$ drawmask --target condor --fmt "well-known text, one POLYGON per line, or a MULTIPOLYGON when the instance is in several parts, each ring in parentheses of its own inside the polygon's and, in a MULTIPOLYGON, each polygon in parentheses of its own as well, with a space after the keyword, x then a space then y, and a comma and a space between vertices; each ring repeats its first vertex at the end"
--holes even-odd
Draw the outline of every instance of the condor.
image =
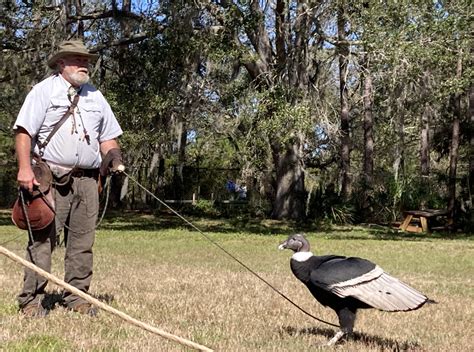
POLYGON ((416 310, 429 301, 425 295, 390 275, 377 265, 365 259, 354 257, 348 257, 333 255, 315 256, 310 251, 310 245, 307 239, 301 234, 290 235, 288 239, 279 245, 279 249, 289 249, 295 252, 290 261, 292 273, 306 285, 314 297, 323 305, 329 307, 335 311, 339 320, 340 329, 328 343, 329 346, 335 344, 344 336, 352 333, 358 309, 372 308, 391 312, 416 310))

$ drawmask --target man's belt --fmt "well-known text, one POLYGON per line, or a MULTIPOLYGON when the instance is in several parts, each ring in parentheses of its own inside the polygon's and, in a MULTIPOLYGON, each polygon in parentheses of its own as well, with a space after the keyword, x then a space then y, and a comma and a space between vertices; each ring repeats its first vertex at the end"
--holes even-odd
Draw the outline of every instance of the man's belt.
POLYGON ((88 177, 97 179, 99 175, 99 170, 98 168, 94 169, 88 169, 78 168, 74 168, 71 172, 71 176, 74 177, 88 177))
POLYGON ((73 168, 71 171, 64 175, 60 177, 54 176, 54 183, 56 187, 60 187, 68 185, 70 183, 71 177, 81 178, 82 177, 93 178, 98 181, 99 175, 99 169, 97 168, 93 169, 73 168))

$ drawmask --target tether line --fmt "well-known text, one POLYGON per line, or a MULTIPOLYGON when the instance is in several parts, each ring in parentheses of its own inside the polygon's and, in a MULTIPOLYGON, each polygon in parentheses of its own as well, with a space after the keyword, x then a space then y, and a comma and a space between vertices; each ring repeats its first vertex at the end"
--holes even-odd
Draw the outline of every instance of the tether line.
POLYGON ((174 214, 194 229, 210 242, 234 260, 268 286, 275 292, 290 303, 295 307, 305 314, 318 321, 334 327, 339 327, 339 325, 334 324, 321 319, 316 317, 302 308, 294 302, 288 297, 277 289, 261 276, 240 260, 228 251, 223 247, 213 240, 196 226, 159 198, 151 192, 133 177, 125 171, 121 171, 142 189, 156 200, 163 205, 168 209, 174 214))

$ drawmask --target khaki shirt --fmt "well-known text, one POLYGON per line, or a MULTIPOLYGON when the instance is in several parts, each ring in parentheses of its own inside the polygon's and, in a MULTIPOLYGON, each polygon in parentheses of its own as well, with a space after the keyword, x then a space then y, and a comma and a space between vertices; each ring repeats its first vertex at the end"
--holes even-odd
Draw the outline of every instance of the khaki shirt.
MULTIPOLYGON (((123 133, 113 112, 101 92, 89 84, 85 84, 81 87, 79 101, 74 113, 65 122, 55 134, 43 151, 43 159, 66 167, 93 168, 98 168, 101 162, 100 143, 117 138, 123 133)), ((31 136, 34 144, 35 151, 39 152, 36 141, 43 142, 54 127, 64 115, 71 104, 68 95, 69 83, 59 74, 55 74, 36 84, 27 96, 18 115, 13 128, 23 127, 31 136)))

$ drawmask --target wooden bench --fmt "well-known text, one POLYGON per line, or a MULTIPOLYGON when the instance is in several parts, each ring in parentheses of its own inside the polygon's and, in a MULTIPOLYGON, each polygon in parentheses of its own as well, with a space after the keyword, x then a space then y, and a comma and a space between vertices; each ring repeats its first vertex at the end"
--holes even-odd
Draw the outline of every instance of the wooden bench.
POLYGON ((419 233, 423 232, 427 233, 431 233, 430 223, 434 220, 439 217, 445 217, 447 220, 447 224, 451 224, 451 221, 448 217, 449 213, 447 210, 431 209, 427 209, 423 210, 410 210, 404 212, 404 221, 400 224, 399 229, 403 231, 419 233), (421 223, 421 227, 417 226, 421 223))

